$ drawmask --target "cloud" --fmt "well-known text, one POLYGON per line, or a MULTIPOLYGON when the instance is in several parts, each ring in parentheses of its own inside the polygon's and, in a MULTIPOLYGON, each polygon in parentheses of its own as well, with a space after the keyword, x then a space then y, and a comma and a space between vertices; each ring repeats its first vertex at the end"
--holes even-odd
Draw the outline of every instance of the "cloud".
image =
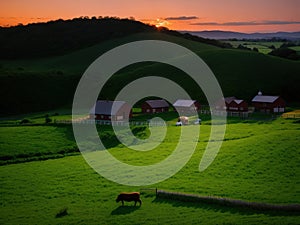
POLYGON ((165 20, 189 20, 200 19, 196 16, 180 16, 178 17, 169 17, 163 19, 165 20))
POLYGON ((285 25, 296 24, 300 24, 300 21, 285 21, 269 20, 267 21, 244 21, 226 22, 222 23, 214 22, 204 22, 190 23, 190 25, 211 26, 248 26, 265 25, 285 25))

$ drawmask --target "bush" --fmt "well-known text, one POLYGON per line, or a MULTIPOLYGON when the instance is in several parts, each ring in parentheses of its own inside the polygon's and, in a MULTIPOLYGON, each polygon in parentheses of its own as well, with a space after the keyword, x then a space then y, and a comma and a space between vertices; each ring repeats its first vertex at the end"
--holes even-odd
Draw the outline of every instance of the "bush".
POLYGON ((55 217, 58 218, 68 215, 68 211, 67 213, 68 208, 66 207, 63 208, 57 213, 55 217))
POLYGON ((274 50, 269 53, 270 55, 277 56, 283 58, 294 60, 299 60, 300 58, 300 57, 295 50, 290 49, 288 48, 282 47, 278 49, 276 49, 274 50))
POLYGON ((45 123, 49 123, 52 122, 52 119, 48 117, 45 118, 45 123))
POLYGON ((25 118, 21 120, 20 123, 21 124, 27 124, 32 122, 28 119, 25 118))

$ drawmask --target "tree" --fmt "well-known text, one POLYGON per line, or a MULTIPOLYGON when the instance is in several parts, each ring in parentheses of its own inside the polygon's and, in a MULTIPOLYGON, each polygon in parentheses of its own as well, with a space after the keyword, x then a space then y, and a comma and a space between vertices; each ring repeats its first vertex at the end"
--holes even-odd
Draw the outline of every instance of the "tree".
POLYGON ((283 47, 284 48, 280 47, 282 48, 276 49, 274 50, 269 53, 270 55, 277 56, 283 58, 294 60, 299 60, 300 58, 300 57, 295 50, 283 47))
POLYGON ((48 124, 48 123, 52 122, 52 120, 47 113, 45 116, 45 123, 48 124))

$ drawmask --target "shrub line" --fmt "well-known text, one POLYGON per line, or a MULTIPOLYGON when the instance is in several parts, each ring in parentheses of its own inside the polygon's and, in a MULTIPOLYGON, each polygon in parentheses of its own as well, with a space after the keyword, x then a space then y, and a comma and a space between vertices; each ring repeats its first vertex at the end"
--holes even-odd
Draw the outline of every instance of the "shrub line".
POLYGON ((42 161, 51 159, 55 159, 62 158, 68 156, 80 155, 79 154, 78 149, 77 151, 73 151, 62 153, 47 154, 35 155, 30 156, 28 155, 21 157, 14 157, 16 156, 8 157, 11 159, 9 159, 5 157, 0 158, 0 166, 5 166, 3 165, 22 163, 36 161, 42 161))

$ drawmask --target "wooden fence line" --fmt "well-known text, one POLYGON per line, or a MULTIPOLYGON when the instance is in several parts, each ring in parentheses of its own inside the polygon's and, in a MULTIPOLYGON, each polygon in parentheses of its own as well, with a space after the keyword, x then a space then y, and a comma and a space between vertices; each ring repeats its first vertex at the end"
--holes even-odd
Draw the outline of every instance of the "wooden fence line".
POLYGON ((269 203, 249 202, 247 201, 234 199, 217 197, 213 196, 203 196, 192 194, 188 194, 176 192, 172 192, 163 190, 156 190, 156 197, 159 198, 189 202, 195 202, 211 204, 216 204, 224 206, 238 207, 243 208, 247 208, 257 210, 283 211, 286 212, 295 212, 300 213, 300 204, 273 204, 269 203))
MULTIPOLYGON (((82 120, 78 121, 66 120, 55 120, 54 123, 63 124, 74 124, 72 123, 81 124, 94 124, 94 123, 98 125, 109 125, 128 126, 148 126, 150 122, 146 121, 132 121, 128 122, 120 121, 115 121, 97 120, 82 120)), ((166 123, 160 122, 151 122, 151 126, 166 126, 164 125, 170 126, 175 124, 171 123, 165 122, 166 123)))

